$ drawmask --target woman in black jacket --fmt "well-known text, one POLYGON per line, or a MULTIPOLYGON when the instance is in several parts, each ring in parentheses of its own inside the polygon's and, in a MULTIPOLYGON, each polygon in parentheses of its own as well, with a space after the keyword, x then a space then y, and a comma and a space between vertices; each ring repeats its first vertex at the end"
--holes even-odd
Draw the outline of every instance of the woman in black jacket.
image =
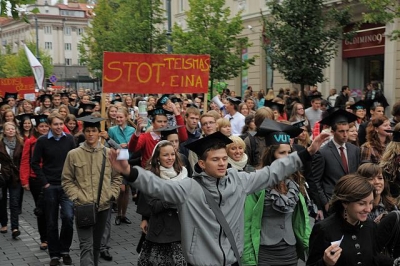
MULTIPOLYGON (((146 238, 143 244, 138 260, 138 265, 186 265, 186 261, 183 255, 181 245, 181 239, 180 222, 178 216, 176 207, 172 204, 158 199, 153 198, 149 195, 145 195, 147 203, 151 211, 146 238)), ((162 139, 155 147, 151 158, 148 163, 147 168, 162 179, 169 180, 166 182, 173 182, 187 177, 187 170, 182 164, 171 142, 162 139)))
POLYGON ((23 139, 19 136, 17 128, 15 124, 11 122, 6 122, 3 127, 4 131, 4 136, 0 142, 0 157, 1 173, 6 182, 2 189, 3 196, 0 202, 0 220, 1 226, 0 233, 7 233, 8 216, 7 213, 7 190, 8 190, 10 198, 9 204, 12 236, 15 240, 20 234, 19 227, 19 203, 21 188, 19 173, 20 164, 23 146, 23 139))
POLYGON ((368 219, 368 214, 372 211, 375 191, 374 186, 368 182, 365 178, 357 174, 350 174, 341 178, 336 185, 333 196, 330 203, 332 213, 329 217, 314 225, 310 238, 309 258, 306 265, 331 266, 329 265, 344 266, 352 266, 358 265, 369 266, 382 265, 377 262, 378 250, 375 244, 376 234, 376 225, 372 220, 368 219))

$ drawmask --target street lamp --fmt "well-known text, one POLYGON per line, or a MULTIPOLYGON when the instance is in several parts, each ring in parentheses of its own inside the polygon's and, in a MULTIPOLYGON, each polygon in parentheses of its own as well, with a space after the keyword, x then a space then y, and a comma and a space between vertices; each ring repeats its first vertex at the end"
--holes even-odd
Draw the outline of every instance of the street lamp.
POLYGON ((172 33, 171 28, 172 28, 171 7, 171 0, 167 0, 167 33, 166 33, 168 40, 167 52, 170 53, 172 53, 171 38, 172 33))
POLYGON ((40 63, 39 48, 39 42, 38 27, 38 20, 36 14, 35 17, 35 22, 36 38, 36 57, 40 63))

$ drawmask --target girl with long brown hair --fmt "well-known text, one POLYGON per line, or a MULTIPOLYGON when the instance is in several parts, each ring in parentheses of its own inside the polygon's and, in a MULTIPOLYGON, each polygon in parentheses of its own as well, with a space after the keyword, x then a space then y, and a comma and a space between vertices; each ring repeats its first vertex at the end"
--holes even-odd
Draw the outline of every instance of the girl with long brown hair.
POLYGON ((389 132, 391 128, 389 119, 385 116, 381 116, 376 118, 372 119, 367 128, 367 142, 361 146, 361 161, 363 161, 375 163, 379 163, 387 144, 391 141, 391 133, 389 132))

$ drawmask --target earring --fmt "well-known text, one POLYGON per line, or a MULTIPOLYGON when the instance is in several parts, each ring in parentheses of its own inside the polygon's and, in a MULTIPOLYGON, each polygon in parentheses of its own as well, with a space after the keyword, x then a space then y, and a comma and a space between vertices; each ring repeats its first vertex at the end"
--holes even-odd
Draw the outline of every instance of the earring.
POLYGON ((347 215, 348 217, 347 213, 347 209, 344 209, 344 220, 347 221, 347 215))
POLYGON ((158 165, 160 165, 160 161, 158 159, 157 161, 158 165))

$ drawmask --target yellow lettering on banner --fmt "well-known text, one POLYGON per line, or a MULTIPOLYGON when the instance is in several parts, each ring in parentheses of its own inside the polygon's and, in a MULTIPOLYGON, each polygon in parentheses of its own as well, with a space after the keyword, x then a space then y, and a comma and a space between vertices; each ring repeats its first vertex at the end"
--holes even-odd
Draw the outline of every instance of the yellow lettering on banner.
POLYGON ((200 76, 197 77, 195 88, 196 87, 203 87, 203 85, 202 80, 200 76))
POLYGON ((163 60, 168 62, 168 69, 172 69, 171 63, 173 63, 170 61, 174 61, 174 58, 163 58, 165 59, 163 60))
POLYGON ((128 65, 127 78, 128 81, 130 81, 131 73, 131 69, 132 65, 138 65, 138 62, 123 62, 124 67, 126 65, 128 65))
POLYGON ((171 79, 170 82, 171 80, 170 85, 172 87, 179 87, 179 84, 175 83, 178 82, 175 80, 179 78, 179 76, 175 75, 173 75, 169 78, 171 79))
POLYGON ((122 69, 120 68, 113 67, 114 64, 120 64, 120 62, 116 61, 112 61, 114 62, 110 62, 107 66, 109 69, 118 71, 120 73, 118 77, 114 79, 112 79, 108 78, 105 74, 104 79, 110 82, 114 82, 120 79, 123 73, 122 69))
POLYGON ((182 58, 176 58, 174 64, 174 69, 178 69, 178 70, 182 69, 182 60, 185 60, 182 58))
POLYGON ((155 63, 154 62, 153 67, 155 66, 157 70, 156 71, 156 83, 159 83, 160 81, 160 67, 165 67, 165 64, 159 63, 155 63))
POLYGON ((138 66, 137 71, 137 78, 140 83, 146 83, 151 79, 152 75, 152 70, 151 66, 147 63, 142 63, 138 66), (147 79, 142 79, 140 76, 140 69, 143 67, 141 66, 145 66, 147 67, 149 71, 149 75, 148 75, 147 79))

